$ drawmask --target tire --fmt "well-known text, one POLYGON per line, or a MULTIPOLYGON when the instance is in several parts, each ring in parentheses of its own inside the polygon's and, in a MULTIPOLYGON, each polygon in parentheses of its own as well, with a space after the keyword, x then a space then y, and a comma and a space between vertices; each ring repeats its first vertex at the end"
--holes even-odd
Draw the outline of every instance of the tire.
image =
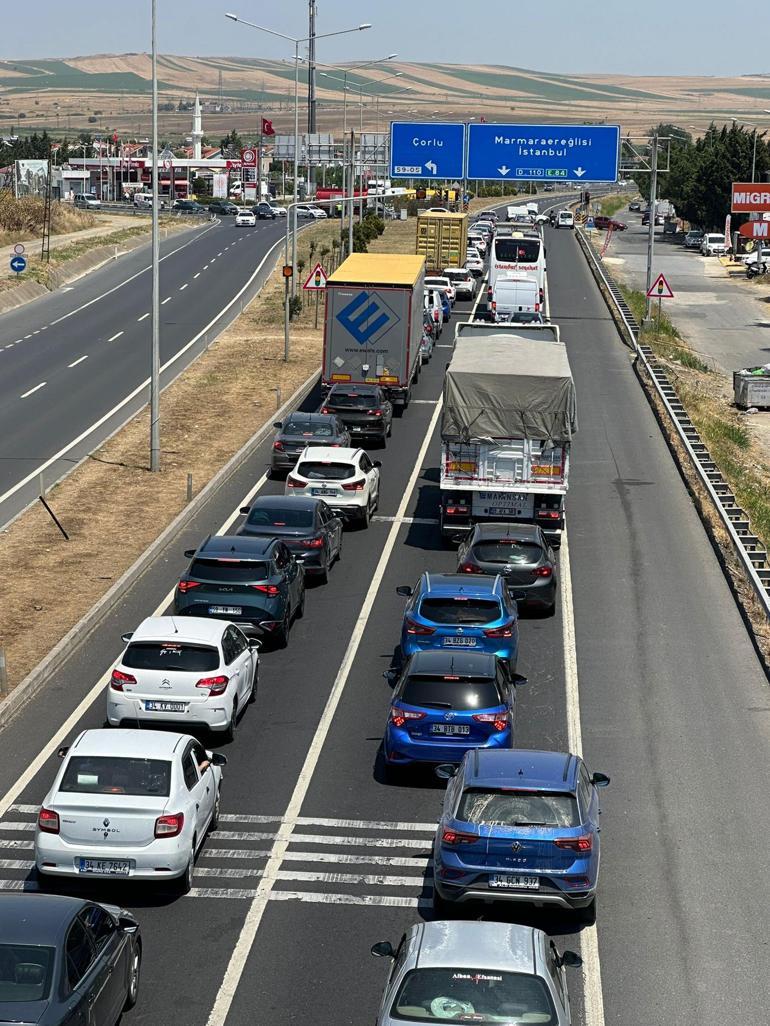
POLYGON ((136 1005, 138 997, 138 990, 141 971, 141 963, 142 955, 141 946, 137 945, 134 950, 129 973, 129 982, 126 996, 122 1011, 128 1011, 136 1005))
POLYGON ((392 433, 392 417, 389 423, 386 437, 391 437, 392 433))
POLYGON ((337 562, 341 560, 342 554, 342 536, 340 536, 340 540, 334 562, 335 561, 337 562))
POLYGON ((596 898, 594 898, 589 905, 581 908, 575 909, 575 915, 579 923, 586 925, 592 925, 596 920, 596 898))
POLYGON ((219 826, 221 799, 221 791, 218 789, 213 812, 208 828, 208 832, 210 833, 217 830, 219 826))
POLYGON ((361 515, 360 520, 360 525, 364 528, 369 528, 371 513, 368 501, 361 515))
POLYGON ((434 916, 443 917, 452 916, 452 904, 440 895, 434 885, 432 900, 432 908, 434 916))
POLYGON ((274 636, 274 643, 276 648, 281 649, 286 648, 288 644, 290 627, 288 610, 281 625, 281 626, 274 636))
POLYGON ((182 875, 174 881, 177 895, 183 896, 189 893, 193 885, 193 879, 195 855, 194 846, 193 846, 186 869, 182 875))
POLYGON ((332 560, 326 564, 319 574, 316 575, 316 579, 322 584, 327 584, 329 579, 329 571, 331 564, 332 560))
POLYGON ((223 740, 227 743, 231 743, 234 741, 237 730, 238 708, 237 698, 235 698, 233 702, 233 708, 231 718, 223 733, 223 740))
POLYGON ((252 704, 256 702, 258 687, 259 664, 257 664, 254 670, 252 685, 247 700, 248 704, 252 704))

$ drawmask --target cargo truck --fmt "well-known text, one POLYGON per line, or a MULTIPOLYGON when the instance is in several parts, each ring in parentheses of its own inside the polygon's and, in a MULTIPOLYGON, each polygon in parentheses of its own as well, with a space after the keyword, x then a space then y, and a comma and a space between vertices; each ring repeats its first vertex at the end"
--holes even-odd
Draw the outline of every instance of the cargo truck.
POLYGON ((336 383, 353 384, 376 384, 382 387, 394 405, 404 407, 409 403, 412 385, 420 373, 420 349, 423 332, 423 285, 425 274, 425 263, 422 257, 398 254, 352 254, 327 280, 322 369, 322 384, 327 389, 336 383))
POLYGON ((427 270, 440 272, 447 268, 464 268, 467 250, 468 214, 429 210, 417 214, 416 254, 425 258, 427 270))
POLYGON ((564 502, 568 487, 570 444, 577 429, 576 396, 565 346, 553 338, 548 325, 523 329, 503 331, 500 326, 474 325, 475 330, 458 332, 454 353, 445 378, 441 427, 440 528, 443 537, 457 541, 478 521, 521 521, 538 524, 555 547, 559 546, 564 525, 564 502))

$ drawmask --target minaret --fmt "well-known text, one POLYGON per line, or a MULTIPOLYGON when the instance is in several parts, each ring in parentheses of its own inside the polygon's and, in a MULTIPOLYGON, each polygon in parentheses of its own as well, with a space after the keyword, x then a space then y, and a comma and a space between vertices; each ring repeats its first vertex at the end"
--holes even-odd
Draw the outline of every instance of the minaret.
POLYGON ((193 119, 193 128, 191 136, 193 147, 193 159, 200 160, 202 157, 202 139, 203 138, 201 108, 198 94, 196 91, 193 119))

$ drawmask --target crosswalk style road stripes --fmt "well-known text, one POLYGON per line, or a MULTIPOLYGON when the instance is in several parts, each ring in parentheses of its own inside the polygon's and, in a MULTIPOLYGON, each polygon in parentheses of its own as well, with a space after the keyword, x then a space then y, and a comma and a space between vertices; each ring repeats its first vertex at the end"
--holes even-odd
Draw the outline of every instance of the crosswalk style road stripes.
MULTIPOLYGON (((403 822, 303 817, 290 821, 267 815, 222 813, 218 829, 210 833, 196 863, 195 884, 188 897, 245 900, 253 899, 275 840, 288 844, 271 893, 271 900, 370 906, 429 907, 432 893, 431 852, 435 823, 403 822)), ((0 822, 0 890, 40 890, 34 867, 33 836, 38 806, 16 804, 0 822)))

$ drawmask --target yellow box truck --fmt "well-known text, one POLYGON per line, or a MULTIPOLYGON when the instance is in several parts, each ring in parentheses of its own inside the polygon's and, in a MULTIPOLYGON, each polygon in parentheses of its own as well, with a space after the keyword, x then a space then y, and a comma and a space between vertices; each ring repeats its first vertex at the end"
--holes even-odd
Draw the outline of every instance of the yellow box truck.
POLYGON ((466 258, 467 246, 468 214, 435 211, 419 212, 417 217, 416 254, 425 257, 427 271, 440 271, 452 267, 464 267, 466 258))

